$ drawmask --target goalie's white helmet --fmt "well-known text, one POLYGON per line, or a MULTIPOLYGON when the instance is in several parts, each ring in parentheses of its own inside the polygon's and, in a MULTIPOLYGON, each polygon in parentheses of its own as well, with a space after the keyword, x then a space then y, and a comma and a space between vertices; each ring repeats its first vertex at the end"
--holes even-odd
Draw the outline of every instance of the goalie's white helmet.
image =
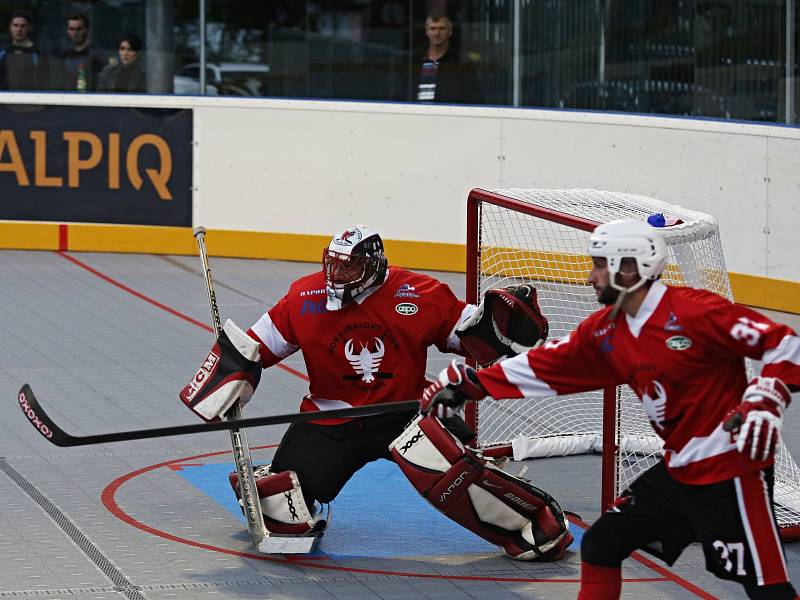
POLYGON ((634 291, 649 281, 658 279, 666 266, 668 257, 668 250, 662 232, 643 221, 632 219, 612 221, 598 226, 590 236, 588 254, 593 257, 606 258, 610 285, 615 289, 628 292, 634 291), (636 263, 640 277, 639 281, 627 289, 616 282, 616 275, 624 258, 632 258, 636 263))
POLYGON ((376 231, 366 225, 354 225, 334 235, 329 245, 323 250, 323 269, 325 273, 327 297, 326 310, 338 310, 372 287, 383 283, 387 270, 387 262, 381 237, 376 231))

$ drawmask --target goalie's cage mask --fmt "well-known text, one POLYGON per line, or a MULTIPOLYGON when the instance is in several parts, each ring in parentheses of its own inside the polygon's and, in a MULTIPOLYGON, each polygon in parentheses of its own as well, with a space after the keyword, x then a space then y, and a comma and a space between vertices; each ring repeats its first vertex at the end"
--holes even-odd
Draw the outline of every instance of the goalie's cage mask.
POLYGON ((327 298, 326 310, 339 310, 372 287, 383 283, 387 270, 387 260, 384 254, 383 242, 379 234, 367 226, 356 225, 335 235, 327 248, 323 250, 323 269, 325 274, 327 298))

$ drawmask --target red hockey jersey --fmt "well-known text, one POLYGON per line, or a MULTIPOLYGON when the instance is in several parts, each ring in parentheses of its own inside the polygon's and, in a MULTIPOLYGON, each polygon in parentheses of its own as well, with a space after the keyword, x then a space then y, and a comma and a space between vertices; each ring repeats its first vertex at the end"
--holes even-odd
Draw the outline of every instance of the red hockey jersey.
MULTIPOLYGON (((460 352, 460 340, 454 333, 455 327, 476 309, 458 300, 448 286, 431 277, 392 266, 383 285, 368 292, 338 311, 327 311, 324 274, 320 271, 302 278, 292 284, 287 294, 247 332, 262 344, 261 359, 264 367, 268 367, 299 350, 303 353, 309 378, 309 395, 302 400, 300 412, 325 410, 420 398, 426 385, 425 372, 428 346, 435 345, 443 352, 460 352)), ((344 421, 327 419, 324 424, 336 424, 344 421)))
POLYGON ((609 320, 611 306, 599 310, 586 319, 570 334, 527 353, 496 364, 479 372, 479 378, 492 397, 499 398, 543 397, 581 392, 628 383, 639 398, 656 433, 664 440, 665 460, 668 470, 679 482, 695 484, 715 483, 766 466, 769 462, 754 461, 736 451, 731 435, 722 429, 722 421, 727 412, 739 404, 747 384, 743 356, 763 360, 763 375, 781 378, 793 391, 800 389, 800 338, 788 327, 773 322, 761 314, 704 290, 674 287, 654 282, 635 318, 620 312, 613 321, 609 320))

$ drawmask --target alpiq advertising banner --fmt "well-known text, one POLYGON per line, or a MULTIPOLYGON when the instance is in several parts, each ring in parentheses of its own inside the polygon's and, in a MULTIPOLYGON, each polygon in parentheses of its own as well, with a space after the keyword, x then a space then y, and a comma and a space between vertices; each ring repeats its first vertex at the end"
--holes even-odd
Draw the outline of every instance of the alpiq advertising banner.
POLYGON ((0 105, 0 220, 18 220, 186 226, 192 225, 192 111, 188 109, 20 105, 0 105))

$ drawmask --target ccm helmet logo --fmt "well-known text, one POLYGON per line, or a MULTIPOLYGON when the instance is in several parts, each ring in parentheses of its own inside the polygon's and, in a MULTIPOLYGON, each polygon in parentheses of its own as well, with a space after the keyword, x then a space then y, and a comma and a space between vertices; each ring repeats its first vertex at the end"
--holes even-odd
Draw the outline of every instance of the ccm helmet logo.
POLYGON ((396 305, 395 309, 397 313, 402 314, 400 315, 408 316, 416 314, 419 310, 417 305, 410 303, 401 303, 396 305))

